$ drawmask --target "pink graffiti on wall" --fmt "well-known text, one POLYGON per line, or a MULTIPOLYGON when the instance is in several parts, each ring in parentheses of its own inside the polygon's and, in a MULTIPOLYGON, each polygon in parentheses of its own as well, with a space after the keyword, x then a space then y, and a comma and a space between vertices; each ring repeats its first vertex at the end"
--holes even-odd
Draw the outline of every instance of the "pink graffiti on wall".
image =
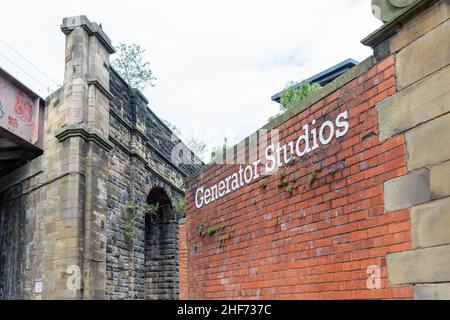
POLYGON ((32 125, 33 121, 33 103, 31 99, 20 91, 19 90, 16 94, 16 98, 15 111, 18 117, 28 126, 32 125))

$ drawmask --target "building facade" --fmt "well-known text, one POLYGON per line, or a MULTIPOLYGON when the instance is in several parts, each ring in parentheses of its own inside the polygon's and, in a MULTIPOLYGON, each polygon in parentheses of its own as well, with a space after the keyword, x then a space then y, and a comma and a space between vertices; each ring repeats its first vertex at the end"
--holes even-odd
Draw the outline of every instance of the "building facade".
POLYGON ((115 52, 110 40, 99 25, 90 21, 84 16, 64 18, 61 28, 66 36, 64 85, 47 99, 45 109, 42 155, 16 170, 1 177, 0 188, 0 299, 177 299, 179 294, 178 239, 178 223, 181 216, 175 209, 178 200, 184 196, 184 179, 200 169, 201 163, 192 153, 148 107, 146 98, 138 91, 132 89, 110 66, 110 55, 115 52), (180 156, 191 159, 190 164, 180 164, 175 160, 180 156))
POLYGON ((187 224, 185 230, 187 257, 180 264, 187 267, 187 282, 183 286, 184 298, 199 299, 450 299, 450 183, 450 20, 450 2, 446 0, 396 1, 374 0, 373 13, 386 23, 361 42, 373 48, 373 55, 330 83, 309 99, 275 119, 233 148, 226 155, 226 164, 212 164, 191 179, 187 196, 187 224))

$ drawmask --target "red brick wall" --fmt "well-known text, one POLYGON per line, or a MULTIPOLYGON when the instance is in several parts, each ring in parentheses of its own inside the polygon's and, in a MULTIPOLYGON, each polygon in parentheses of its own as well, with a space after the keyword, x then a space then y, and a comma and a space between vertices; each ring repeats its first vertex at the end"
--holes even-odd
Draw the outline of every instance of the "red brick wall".
POLYGON ((179 226, 179 284, 179 299, 184 300, 188 299, 188 289, 187 268, 187 255, 186 232, 186 223, 180 223, 179 226))
POLYGON ((264 177, 268 184, 265 189, 259 180, 197 210, 194 203, 194 192, 201 185, 208 187, 236 171, 240 166, 215 165, 193 180, 193 184, 187 195, 188 287, 190 299, 221 299, 225 298, 254 299, 323 299, 412 298, 412 287, 389 287, 387 281, 386 254, 411 249, 409 210, 384 213, 383 183, 388 180, 406 174, 406 151, 403 134, 381 143, 378 137, 377 111, 374 105, 396 92, 395 81, 394 58, 390 56, 376 65, 365 73, 279 126, 281 145, 297 138, 303 125, 316 119, 318 125, 327 120, 331 120, 348 109, 350 129, 346 135, 312 152, 304 160, 283 166, 288 182, 297 179, 298 188, 291 194, 279 188, 280 178, 278 174, 264 177), (367 268, 372 265, 380 266, 382 276, 381 289, 368 290, 366 282, 368 278, 367 268), (217 234, 200 236, 198 231, 224 226, 217 234), (311 185, 311 172, 319 172, 311 185))

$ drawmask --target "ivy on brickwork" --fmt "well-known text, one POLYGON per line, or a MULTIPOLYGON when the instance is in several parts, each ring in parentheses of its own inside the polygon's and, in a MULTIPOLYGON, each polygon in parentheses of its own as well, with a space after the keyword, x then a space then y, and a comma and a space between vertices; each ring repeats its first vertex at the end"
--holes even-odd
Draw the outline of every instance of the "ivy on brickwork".
MULTIPOLYGON (((207 227, 205 225, 201 224, 196 227, 197 234, 201 237, 205 238, 204 237, 208 236, 211 238, 220 234, 228 227, 224 225, 207 227)), ((218 244, 221 246, 226 242, 224 241, 231 239, 232 235, 236 230, 235 228, 232 228, 230 232, 228 232, 224 235, 217 239, 218 244)))

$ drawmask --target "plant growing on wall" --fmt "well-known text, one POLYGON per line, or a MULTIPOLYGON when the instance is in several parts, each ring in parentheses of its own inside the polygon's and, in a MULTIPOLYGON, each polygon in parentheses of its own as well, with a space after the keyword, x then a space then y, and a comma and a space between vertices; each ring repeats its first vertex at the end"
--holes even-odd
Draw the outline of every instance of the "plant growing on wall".
POLYGON ((134 230, 139 214, 155 216, 159 211, 160 207, 159 203, 151 204, 147 203, 140 207, 134 202, 132 200, 128 200, 126 204, 126 211, 124 219, 124 236, 128 239, 134 238, 134 230))
POLYGON ((142 210, 143 213, 145 214, 156 215, 158 212, 160 208, 160 207, 159 203, 151 204, 146 203, 143 207, 142 210))
POLYGON ((314 94, 322 88, 320 84, 314 83, 312 84, 305 81, 300 84, 299 88, 295 88, 296 84, 292 82, 288 84, 282 94, 280 101, 280 112, 275 116, 270 118, 269 121, 272 120, 278 116, 291 109, 295 106, 299 104, 314 94))
POLYGON ((150 67, 150 63, 144 60, 145 49, 141 48, 139 45, 135 44, 120 43, 117 47, 118 55, 112 62, 112 66, 119 74, 133 89, 142 90, 148 85, 154 85, 153 81, 157 79, 153 77, 153 73, 150 67))
POLYGON ((211 162, 213 162, 217 160, 218 159, 222 159, 227 153, 229 147, 228 146, 228 140, 225 136, 224 138, 224 141, 222 146, 217 146, 212 148, 211 155, 211 162))
POLYGON ((180 197, 176 203, 175 207, 175 211, 183 217, 185 217, 186 211, 186 206, 185 199, 183 196, 181 199, 180 197))
POLYGON ((136 222, 136 215, 137 207, 133 201, 129 200, 126 205, 126 213, 124 219, 124 236, 129 239, 131 239, 134 235, 134 229, 136 222))

